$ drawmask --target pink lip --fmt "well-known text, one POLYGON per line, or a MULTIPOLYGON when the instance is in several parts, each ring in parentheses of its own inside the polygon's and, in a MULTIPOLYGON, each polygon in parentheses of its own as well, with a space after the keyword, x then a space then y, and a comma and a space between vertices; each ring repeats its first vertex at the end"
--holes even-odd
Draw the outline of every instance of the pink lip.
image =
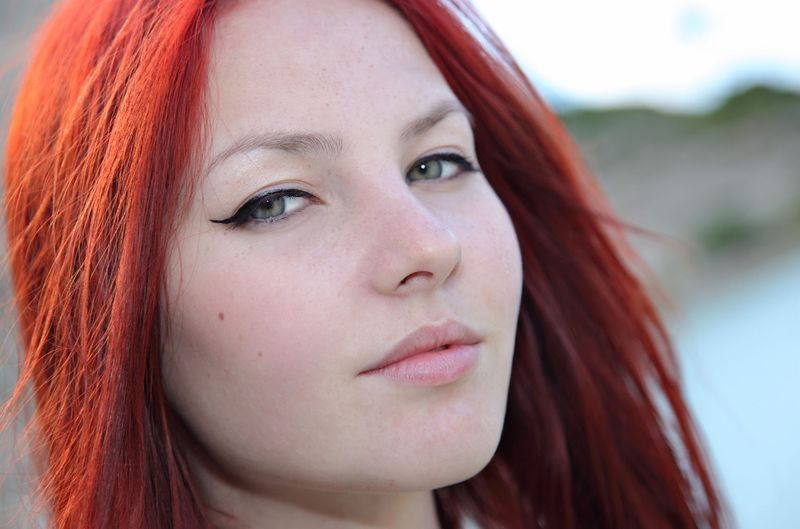
POLYGON ((481 337, 470 328, 453 320, 447 320, 440 325, 424 325, 407 336, 398 343, 378 362, 364 370, 358 375, 378 374, 405 381, 412 381, 424 384, 443 384, 458 379, 471 369, 475 362, 480 348, 481 337), (442 346, 448 347, 439 351, 433 351, 442 346))

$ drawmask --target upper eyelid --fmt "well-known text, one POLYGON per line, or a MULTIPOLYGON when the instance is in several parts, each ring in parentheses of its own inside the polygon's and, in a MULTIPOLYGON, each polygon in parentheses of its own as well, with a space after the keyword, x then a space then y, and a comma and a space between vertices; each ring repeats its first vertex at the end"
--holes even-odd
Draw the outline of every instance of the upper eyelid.
MULTIPOLYGON (((268 188, 251 196, 243 202, 236 210, 237 214, 243 208, 249 205, 254 205, 260 200, 268 196, 275 195, 287 191, 299 191, 313 195, 313 194, 305 191, 290 187, 281 187, 283 188, 272 189, 268 188)), ((474 163, 474 160, 469 156, 461 152, 455 152, 452 150, 436 151, 423 155, 417 157, 405 167, 405 175, 418 164, 425 161, 452 154, 456 154, 462 157, 466 160, 474 163)))
MULTIPOLYGON (((404 174, 408 173, 414 166, 422 161, 428 160, 443 155, 456 154, 471 162, 478 168, 477 158, 466 153, 466 149, 450 146, 446 146, 415 157, 404 169, 404 174)), ((266 188, 256 193, 242 202, 234 211, 238 211, 252 200, 256 200, 272 194, 295 189, 291 187, 282 187, 276 189, 266 188)))
POLYGON ((472 155, 468 154, 466 149, 451 147, 444 147, 426 154, 417 157, 406 167, 405 172, 408 173, 415 165, 427 160, 449 155, 457 155, 470 162, 478 169, 477 157, 472 155))
POLYGON ((256 193, 243 201, 239 206, 235 208, 234 216, 238 215, 243 208, 254 206, 259 201, 269 196, 279 195, 283 192, 287 192, 291 191, 305 193, 304 197, 308 198, 306 195, 314 196, 312 193, 293 187, 289 187, 288 183, 286 187, 272 188, 266 188, 256 193))

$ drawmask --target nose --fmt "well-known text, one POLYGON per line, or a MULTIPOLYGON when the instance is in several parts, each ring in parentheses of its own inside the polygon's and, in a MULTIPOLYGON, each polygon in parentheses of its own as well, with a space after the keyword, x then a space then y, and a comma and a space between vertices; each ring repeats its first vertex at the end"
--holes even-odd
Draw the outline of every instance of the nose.
POLYGON ((461 242, 453 230, 452 219, 448 216, 445 208, 434 206, 437 197, 431 197, 427 204, 407 186, 394 188, 394 193, 382 193, 381 200, 374 202, 377 206, 375 214, 371 217, 369 230, 373 240, 370 272, 375 290, 387 295, 406 295, 427 290, 434 290, 439 287, 461 267, 461 242))

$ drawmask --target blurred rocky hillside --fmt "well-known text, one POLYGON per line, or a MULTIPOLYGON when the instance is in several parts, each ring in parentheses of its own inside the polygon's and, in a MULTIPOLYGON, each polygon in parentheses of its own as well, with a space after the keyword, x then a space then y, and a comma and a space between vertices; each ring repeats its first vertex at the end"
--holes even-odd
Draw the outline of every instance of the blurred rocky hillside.
POLYGON ((625 108, 572 111, 561 116, 622 219, 637 226, 656 232, 667 241, 630 233, 629 239, 655 271, 668 291, 677 301, 690 303, 694 297, 708 295, 760 264, 800 245, 800 94, 764 86, 751 86, 733 95, 708 114, 668 114, 645 108, 625 108))

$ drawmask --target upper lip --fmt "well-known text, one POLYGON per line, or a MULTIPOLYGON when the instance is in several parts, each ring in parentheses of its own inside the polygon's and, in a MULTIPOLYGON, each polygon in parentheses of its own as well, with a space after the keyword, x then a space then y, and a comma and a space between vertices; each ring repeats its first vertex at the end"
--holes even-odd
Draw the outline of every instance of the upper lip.
POLYGON ((439 324, 429 324, 421 326, 402 339, 386 354, 376 363, 364 370, 360 374, 381 368, 409 357, 435 349, 444 345, 474 344, 481 341, 481 337, 473 330, 467 326, 457 321, 449 319, 439 324))

